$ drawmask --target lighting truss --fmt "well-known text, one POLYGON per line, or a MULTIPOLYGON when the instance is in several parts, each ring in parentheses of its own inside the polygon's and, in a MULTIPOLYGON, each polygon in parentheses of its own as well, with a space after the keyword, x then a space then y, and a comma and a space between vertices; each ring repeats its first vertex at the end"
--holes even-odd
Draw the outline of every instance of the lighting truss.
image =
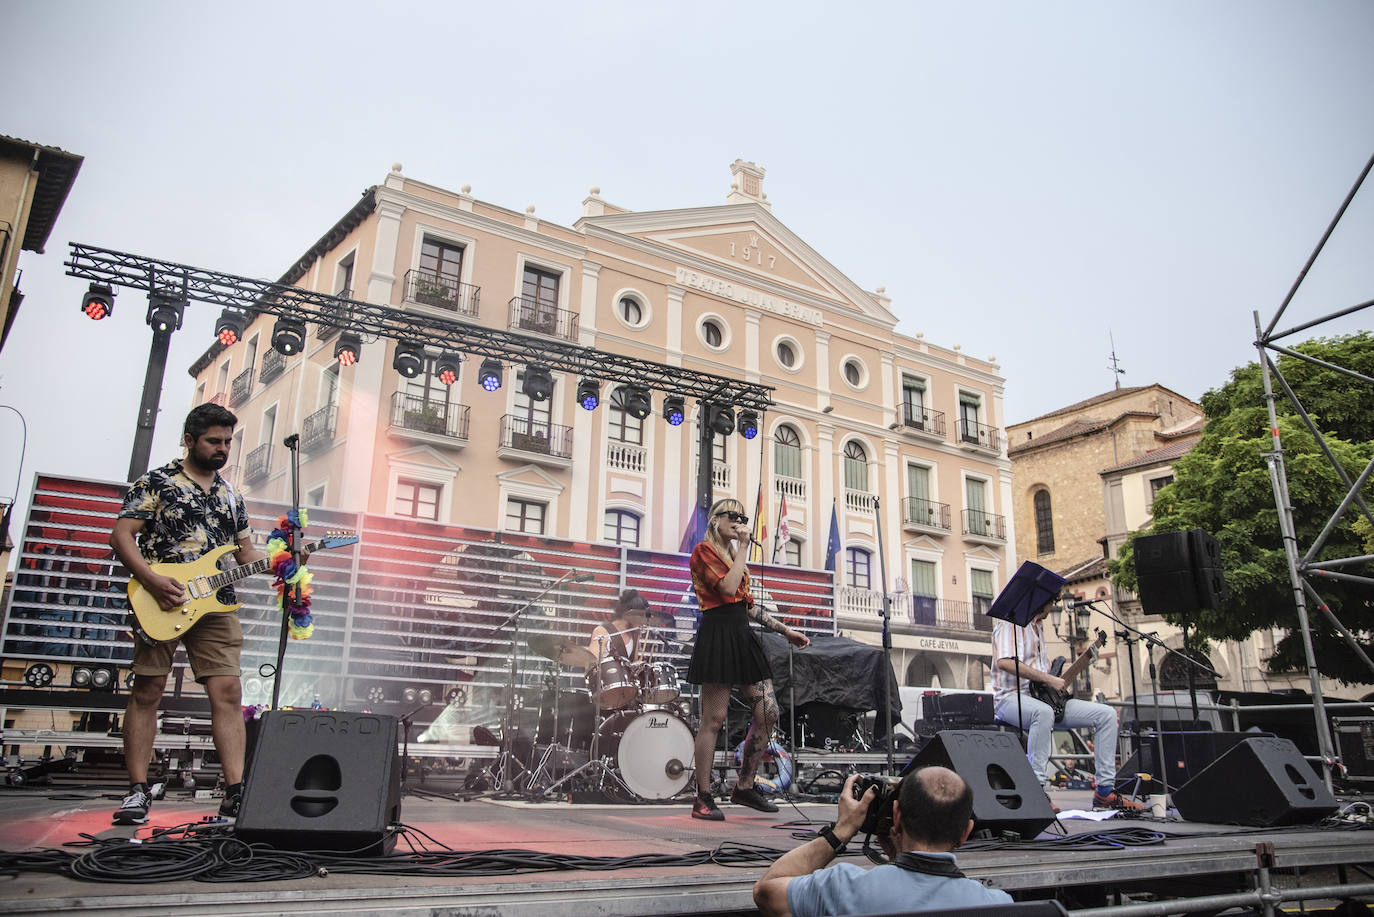
POLYGON ((772 386, 655 362, 575 344, 407 312, 401 309, 305 290, 287 284, 244 277, 73 242, 69 258, 64 264, 68 275, 106 284, 151 292, 173 290, 190 300, 242 310, 300 319, 314 324, 399 340, 421 340, 444 348, 518 365, 536 363, 579 377, 590 375, 614 378, 631 385, 766 412, 772 405, 772 386))

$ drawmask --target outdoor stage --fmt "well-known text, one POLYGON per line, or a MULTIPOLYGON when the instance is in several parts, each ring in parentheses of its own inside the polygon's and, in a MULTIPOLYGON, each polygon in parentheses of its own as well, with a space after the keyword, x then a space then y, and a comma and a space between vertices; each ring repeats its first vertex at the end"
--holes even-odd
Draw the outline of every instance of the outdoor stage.
MULTIPOLYGON (((726 804, 724 824, 691 820, 688 802, 629 805, 546 803, 480 798, 464 801, 425 792, 413 780, 402 802, 401 821, 410 829, 392 857, 339 861, 307 857, 305 878, 259 881, 152 880, 154 868, 193 869, 208 850, 231 855, 242 846, 212 839, 224 831, 200 831, 191 839, 163 838, 167 855, 154 857, 156 846, 119 844, 100 855, 97 868, 110 868, 141 885, 79 879, 38 870, 39 851, 63 850, 68 857, 94 849, 62 845, 87 840, 150 839, 156 831, 213 817, 219 802, 174 789, 153 807, 148 826, 111 828, 110 816, 124 790, 119 782, 0 789, 0 858, 6 878, 0 914, 41 914, 72 910, 104 915, 192 914, 519 915, 752 914, 751 887, 772 856, 802 843, 792 832, 813 830, 833 819, 833 803, 787 804, 774 816, 726 804), (502 851, 510 874, 460 875, 453 871, 461 858, 451 857, 431 874, 399 874, 410 853, 409 842, 430 851, 502 851), (567 869, 535 871, 552 858, 640 858, 636 865, 590 871, 567 869), (649 857, 681 857, 683 865, 670 865, 649 857)), ((966 874, 1025 898, 1058 896, 1072 910, 1112 904, 1116 891, 1191 896, 1253 890, 1258 872, 1257 846, 1273 844, 1271 876, 1278 887, 1359 884, 1373 892, 1374 836, 1367 825, 1246 829, 1167 820, 1114 818, 1104 822, 1064 820, 1073 843, 1045 834, 1038 841, 964 848, 959 861, 966 874), (1089 843, 1088 835, 1122 831, 1126 846, 1089 843)), ((1063 809, 1087 806, 1089 791, 1053 791, 1052 800, 1063 809)), ((282 857, 256 857, 260 877, 271 877, 282 857)), ((855 848, 849 861, 867 863, 855 848)))

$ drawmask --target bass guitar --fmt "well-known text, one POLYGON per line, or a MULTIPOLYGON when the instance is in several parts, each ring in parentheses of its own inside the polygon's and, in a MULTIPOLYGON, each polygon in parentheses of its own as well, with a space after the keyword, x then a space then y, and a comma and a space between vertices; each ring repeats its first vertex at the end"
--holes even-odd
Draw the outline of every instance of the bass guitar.
MULTIPOLYGON (((1070 685, 1079 674, 1099 657, 1099 648, 1106 644, 1107 634, 1098 628, 1097 637, 1077 659, 1065 670, 1066 658, 1062 656, 1056 658, 1051 665, 1049 674, 1057 676, 1070 685)), ((1065 711, 1065 705, 1072 695, 1070 690, 1061 691, 1039 682, 1030 682, 1029 691, 1031 696, 1053 708, 1055 723, 1062 721, 1065 711)))
MULTIPOLYGON (((144 642, 159 643, 177 640, 207 614, 232 612, 240 608, 242 603, 228 604, 220 602, 216 596, 217 590, 247 577, 270 569, 270 558, 263 558, 248 564, 221 571, 217 563, 225 554, 239 550, 236 543, 215 548, 195 561, 183 563, 154 563, 149 566, 156 573, 181 581, 188 595, 187 602, 170 609, 163 609, 155 598, 136 577, 130 577, 127 589, 130 608, 138 623, 137 631, 144 642)), ((361 540, 355 532, 331 532, 319 540, 304 546, 302 556, 321 549, 332 549, 354 544, 361 540)))

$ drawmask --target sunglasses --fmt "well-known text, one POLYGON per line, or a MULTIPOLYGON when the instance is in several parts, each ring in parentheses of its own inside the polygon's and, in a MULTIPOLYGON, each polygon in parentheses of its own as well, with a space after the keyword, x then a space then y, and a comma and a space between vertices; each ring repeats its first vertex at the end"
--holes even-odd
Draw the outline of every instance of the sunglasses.
POLYGON ((731 511, 724 511, 716 514, 728 517, 731 522, 738 524, 748 524, 750 520, 750 516, 731 511))

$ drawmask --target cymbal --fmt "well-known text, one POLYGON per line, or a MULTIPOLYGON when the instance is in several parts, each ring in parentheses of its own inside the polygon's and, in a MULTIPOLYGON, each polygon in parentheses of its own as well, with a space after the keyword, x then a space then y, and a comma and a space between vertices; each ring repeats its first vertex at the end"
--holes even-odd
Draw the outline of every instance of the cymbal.
POLYGON ((578 667, 585 669, 593 664, 596 658, 590 650, 583 646, 565 638, 547 634, 531 634, 527 639, 528 646, 538 654, 561 665, 578 667))
POLYGON ((646 610, 648 625, 659 628, 676 628, 676 620, 674 616, 668 612, 657 608, 651 608, 646 610))

